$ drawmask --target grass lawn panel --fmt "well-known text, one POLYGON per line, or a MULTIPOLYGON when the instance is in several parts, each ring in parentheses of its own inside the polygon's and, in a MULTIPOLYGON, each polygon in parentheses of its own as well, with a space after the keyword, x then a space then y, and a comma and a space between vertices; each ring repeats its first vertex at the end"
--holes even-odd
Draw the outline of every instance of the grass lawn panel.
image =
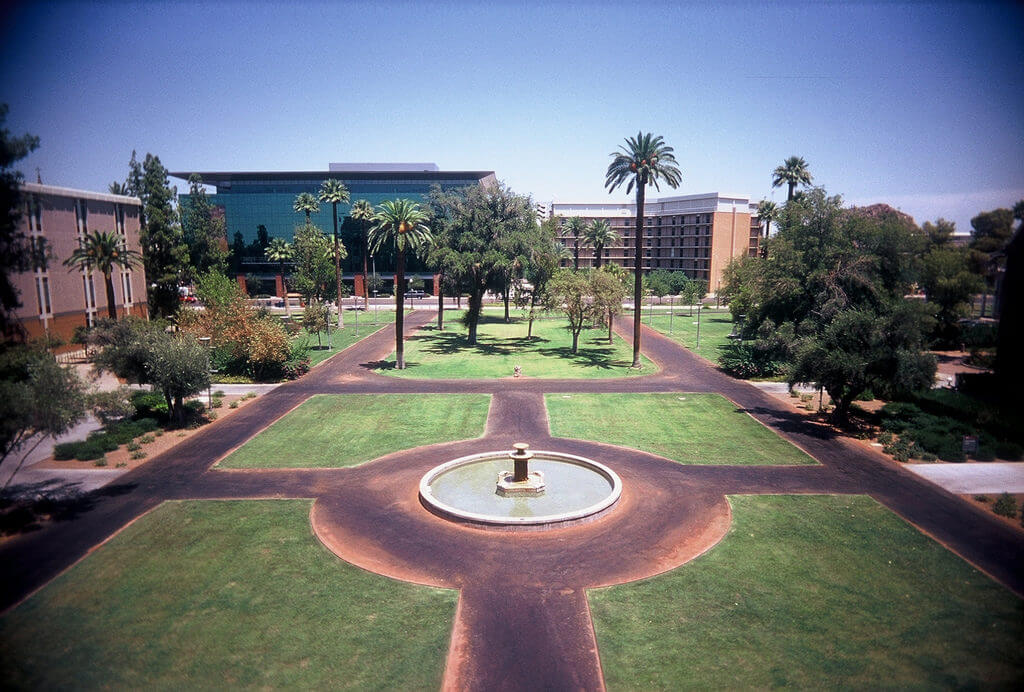
POLYGON ((691 317, 685 308, 674 307, 671 318, 667 305, 660 310, 655 309, 652 319, 648 310, 644 310, 642 320, 644 324, 653 328, 710 361, 717 362, 721 348, 729 342, 728 335, 733 331, 733 318, 728 310, 701 311, 700 328, 701 335, 700 350, 696 348, 697 317, 695 311, 691 317))
POLYGON ((616 335, 612 344, 608 344, 606 328, 586 329, 580 334, 577 354, 571 354, 572 335, 564 318, 548 318, 534 321, 531 340, 526 338, 528 323, 522 316, 512 317, 511 323, 504 323, 503 312, 485 311, 478 326, 478 344, 467 344, 468 333, 459 320, 462 311, 445 311, 445 330, 437 331, 435 323, 425 327, 405 342, 406 370, 394 370, 394 355, 390 356, 379 371, 389 375, 413 378, 492 378, 511 377, 515 366, 520 364, 523 376, 541 378, 612 378, 657 372, 657 368, 650 359, 643 358, 643 369, 639 371, 630 368, 632 361, 632 347, 616 335))
POLYGON ((625 394, 545 394, 552 436, 588 440, 624 446, 657 454, 684 464, 749 465, 780 465, 817 464, 814 459, 752 418, 727 399, 716 394, 669 393, 629 393, 625 394))
POLYGON ((491 396, 483 394, 401 395, 352 394, 348 395, 315 395, 250 440, 218 464, 224 468, 326 468, 354 466, 389 453, 427 444, 475 438, 483 435, 491 396))
POLYGON ((295 342, 306 343, 309 347, 308 354, 313 367, 335 355, 346 348, 381 329, 394 324, 394 311, 376 313, 372 309, 367 312, 360 312, 356 322, 357 311, 345 311, 345 326, 341 329, 336 329, 332 319, 331 334, 331 348, 327 349, 327 337, 326 332, 319 333, 319 341, 316 333, 310 333, 303 328, 294 339, 295 342))
POLYGON ((1024 602, 866 496, 732 496, 733 526, 720 544, 694 561, 668 573, 638 582, 588 592, 608 690, 745 689, 787 686, 799 689, 951 688, 1002 687, 1019 689, 1024 677, 1024 602))
POLYGON ((457 601, 456 591, 417 586, 374 575, 343 562, 323 548, 312 533, 309 521, 310 500, 264 501, 194 501, 165 503, 0 619, 0 674, 7 687, 26 689, 223 689, 246 688, 353 689, 439 689, 457 601))

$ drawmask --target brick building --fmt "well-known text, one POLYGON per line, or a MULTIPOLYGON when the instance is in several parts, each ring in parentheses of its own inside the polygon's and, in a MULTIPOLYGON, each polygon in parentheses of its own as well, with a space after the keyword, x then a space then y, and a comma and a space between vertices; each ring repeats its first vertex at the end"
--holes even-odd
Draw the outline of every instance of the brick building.
MULTIPOLYGON (((751 204, 749 197, 716 193, 708 193, 647 200, 645 204, 644 251, 641 268, 645 271, 660 269, 684 271, 688 276, 708 282, 708 291, 717 291, 724 268, 731 258, 745 254, 756 255, 759 247, 760 230, 756 213, 757 203, 751 204)), ((619 241, 604 249, 604 260, 632 270, 634 266, 635 203, 551 203, 550 214, 564 218, 579 216, 587 223, 602 218, 619 234, 619 241)), ((580 244, 580 267, 589 267, 594 265, 593 249, 580 244)), ((576 238, 563 236, 562 243, 572 250, 576 238)), ((570 260, 562 263, 571 266, 570 260)))
MULTIPOLYGON (((14 314, 30 339, 48 334, 69 341, 76 326, 93 325, 96 319, 107 316, 107 298, 103 274, 65 267, 63 263, 78 246, 80 235, 97 230, 117 233, 125 237, 127 248, 141 253, 139 234, 141 203, 137 198, 25 182, 21 187, 23 204, 20 227, 35 248, 46 248, 46 253, 33 253, 46 259, 37 262, 31 271, 14 275, 13 280, 22 304, 14 314)), ((146 281, 144 269, 140 265, 126 271, 115 267, 113 278, 116 308, 119 316, 131 314, 143 317, 148 315, 146 281)))

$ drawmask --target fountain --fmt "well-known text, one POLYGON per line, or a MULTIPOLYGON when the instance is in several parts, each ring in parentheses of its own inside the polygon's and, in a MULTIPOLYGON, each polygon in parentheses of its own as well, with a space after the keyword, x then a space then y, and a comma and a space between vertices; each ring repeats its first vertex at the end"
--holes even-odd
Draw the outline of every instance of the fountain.
POLYGON ((439 516, 456 521, 496 527, 544 527, 559 526, 595 518, 615 504, 621 495, 621 481, 614 471, 600 463, 580 456, 550 451, 530 451, 527 443, 516 443, 509 452, 485 452, 458 458, 431 469, 420 481, 420 498, 425 507, 439 516), (507 468, 511 460, 513 469, 507 468))

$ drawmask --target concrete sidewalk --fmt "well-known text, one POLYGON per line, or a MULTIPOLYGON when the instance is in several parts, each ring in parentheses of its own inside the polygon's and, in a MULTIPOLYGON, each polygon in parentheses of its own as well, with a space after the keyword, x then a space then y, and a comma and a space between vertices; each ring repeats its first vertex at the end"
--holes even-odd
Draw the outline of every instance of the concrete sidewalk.
POLYGON ((905 464, 903 468, 938 485, 946 490, 956 494, 993 493, 1024 493, 1024 463, 1006 462, 993 462, 993 463, 905 464))

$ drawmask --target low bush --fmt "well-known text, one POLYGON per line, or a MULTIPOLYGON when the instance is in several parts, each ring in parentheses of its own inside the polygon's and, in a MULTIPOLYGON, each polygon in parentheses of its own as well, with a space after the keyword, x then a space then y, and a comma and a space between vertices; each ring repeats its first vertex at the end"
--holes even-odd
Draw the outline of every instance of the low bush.
POLYGON ((155 441, 156 437, 162 435, 162 431, 157 431, 153 434, 148 434, 144 435, 139 438, 139 442, 142 444, 149 444, 155 441))
POLYGON ((758 377, 772 377, 782 372, 782 364, 769 356, 766 351, 757 348, 754 344, 731 342, 722 347, 719 359, 719 364, 725 372, 732 376, 742 379, 746 379, 758 377))
POLYGON ((108 465, 108 463, 105 457, 100 457, 100 458, 94 461, 94 466, 100 467, 104 467, 108 465))
POLYGON ((239 405, 239 403, 236 399, 236 401, 232 401, 229 405, 230 410, 231 409, 237 409, 239 405))
POLYGON ((887 445, 891 443, 893 439, 893 434, 889 431, 882 431, 878 436, 877 441, 883 445, 887 445))
POLYGON ((137 451, 141 449, 141 444, 134 440, 127 442, 126 448, 128 452, 133 452, 137 451))
POLYGON ((89 461, 99 459, 104 457, 106 450, 101 446, 91 441, 87 440, 82 442, 77 443, 74 458, 80 461, 89 461))
POLYGON ((211 407, 215 409, 223 407, 223 398, 213 398, 211 402, 211 407))
POLYGON ((1015 498, 1007 492, 1003 492, 995 502, 992 507, 993 512, 1001 516, 1012 518, 1016 517, 1017 513, 1017 506, 1015 498))
POLYGON ((149 391, 139 391, 132 394, 131 400, 136 409, 136 418, 150 418, 165 422, 169 419, 169 410, 163 395, 157 392, 149 391))
POLYGON ((130 454, 130 458, 134 460, 142 459, 147 457, 147 452, 139 450, 140 451, 135 451, 130 454))

